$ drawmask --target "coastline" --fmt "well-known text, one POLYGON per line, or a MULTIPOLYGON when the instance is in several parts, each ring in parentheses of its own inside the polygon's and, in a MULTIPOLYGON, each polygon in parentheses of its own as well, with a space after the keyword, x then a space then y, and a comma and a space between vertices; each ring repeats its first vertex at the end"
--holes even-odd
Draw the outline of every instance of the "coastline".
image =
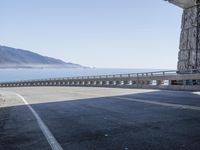
POLYGON ((69 65, 0 65, 0 69, 51 69, 49 68, 58 69, 63 69, 61 68, 66 69, 64 68, 71 69, 77 69, 75 68, 80 69, 89 69, 90 67, 83 66, 69 65))

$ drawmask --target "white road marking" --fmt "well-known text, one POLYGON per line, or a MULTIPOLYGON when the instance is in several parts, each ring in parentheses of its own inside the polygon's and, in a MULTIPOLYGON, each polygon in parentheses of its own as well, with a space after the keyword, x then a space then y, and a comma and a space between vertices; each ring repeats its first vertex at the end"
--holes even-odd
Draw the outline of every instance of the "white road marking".
POLYGON ((132 98, 120 97, 112 97, 114 98, 124 100, 132 101, 137 102, 150 104, 164 106, 176 108, 183 109, 196 110, 200 111, 200 107, 196 106, 184 105, 180 104, 176 104, 161 102, 152 101, 148 100, 136 99, 132 98))
POLYGON ((59 143, 57 141, 53 135, 45 124, 37 113, 30 105, 25 99, 24 97, 16 93, 15 93, 27 106, 31 111, 36 119, 39 126, 47 140, 50 145, 52 149, 53 150, 63 150, 63 149, 59 143))
MULTIPOLYGON (((146 103, 156 105, 164 106, 166 107, 170 107, 182 109, 195 110, 200 111, 200 107, 196 106, 187 105, 177 104, 170 103, 160 102, 153 101, 147 100, 138 99, 123 97, 115 96, 117 97, 113 96, 105 96, 101 98, 110 98, 125 100, 138 102, 142 103, 146 103)), ((88 94, 80 92, 70 92, 73 93, 77 93, 83 95, 88 95, 97 96, 101 97, 101 95, 94 94, 92 93, 88 94)))

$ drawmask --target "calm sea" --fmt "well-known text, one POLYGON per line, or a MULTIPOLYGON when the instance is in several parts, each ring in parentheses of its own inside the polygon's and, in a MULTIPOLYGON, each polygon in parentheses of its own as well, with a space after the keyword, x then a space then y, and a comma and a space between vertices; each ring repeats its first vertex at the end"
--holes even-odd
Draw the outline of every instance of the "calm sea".
POLYGON ((69 77, 86 76, 101 75, 117 74, 136 73, 145 72, 156 71, 160 71, 157 69, 95 69, 54 69, 50 68, 52 69, 0 69, 0 82, 7 81, 25 80, 32 79, 43 79, 50 78, 69 77))

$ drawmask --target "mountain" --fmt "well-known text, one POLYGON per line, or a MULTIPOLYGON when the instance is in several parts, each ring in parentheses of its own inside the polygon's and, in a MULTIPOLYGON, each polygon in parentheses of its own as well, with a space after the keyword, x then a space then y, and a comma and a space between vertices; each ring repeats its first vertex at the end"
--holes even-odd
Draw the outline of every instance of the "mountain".
POLYGON ((41 55, 27 50, 17 49, 9 47, 4 46, 0 46, 0 68, 24 68, 47 67, 57 67, 76 68, 84 68, 81 65, 72 63, 67 63, 61 60, 41 55))

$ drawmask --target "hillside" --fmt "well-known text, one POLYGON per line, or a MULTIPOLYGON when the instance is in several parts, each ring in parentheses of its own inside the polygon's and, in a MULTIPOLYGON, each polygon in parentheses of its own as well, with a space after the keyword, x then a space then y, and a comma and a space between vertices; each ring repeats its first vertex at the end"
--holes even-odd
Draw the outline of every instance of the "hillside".
POLYGON ((61 60, 45 56, 39 55, 41 54, 34 53, 30 51, 26 50, 18 49, 13 48, 4 46, 0 46, 0 67, 3 68, 11 67, 18 68, 31 67, 29 68, 36 67, 58 67, 77 68, 82 68, 83 66, 76 64, 71 63, 67 63, 61 60))

